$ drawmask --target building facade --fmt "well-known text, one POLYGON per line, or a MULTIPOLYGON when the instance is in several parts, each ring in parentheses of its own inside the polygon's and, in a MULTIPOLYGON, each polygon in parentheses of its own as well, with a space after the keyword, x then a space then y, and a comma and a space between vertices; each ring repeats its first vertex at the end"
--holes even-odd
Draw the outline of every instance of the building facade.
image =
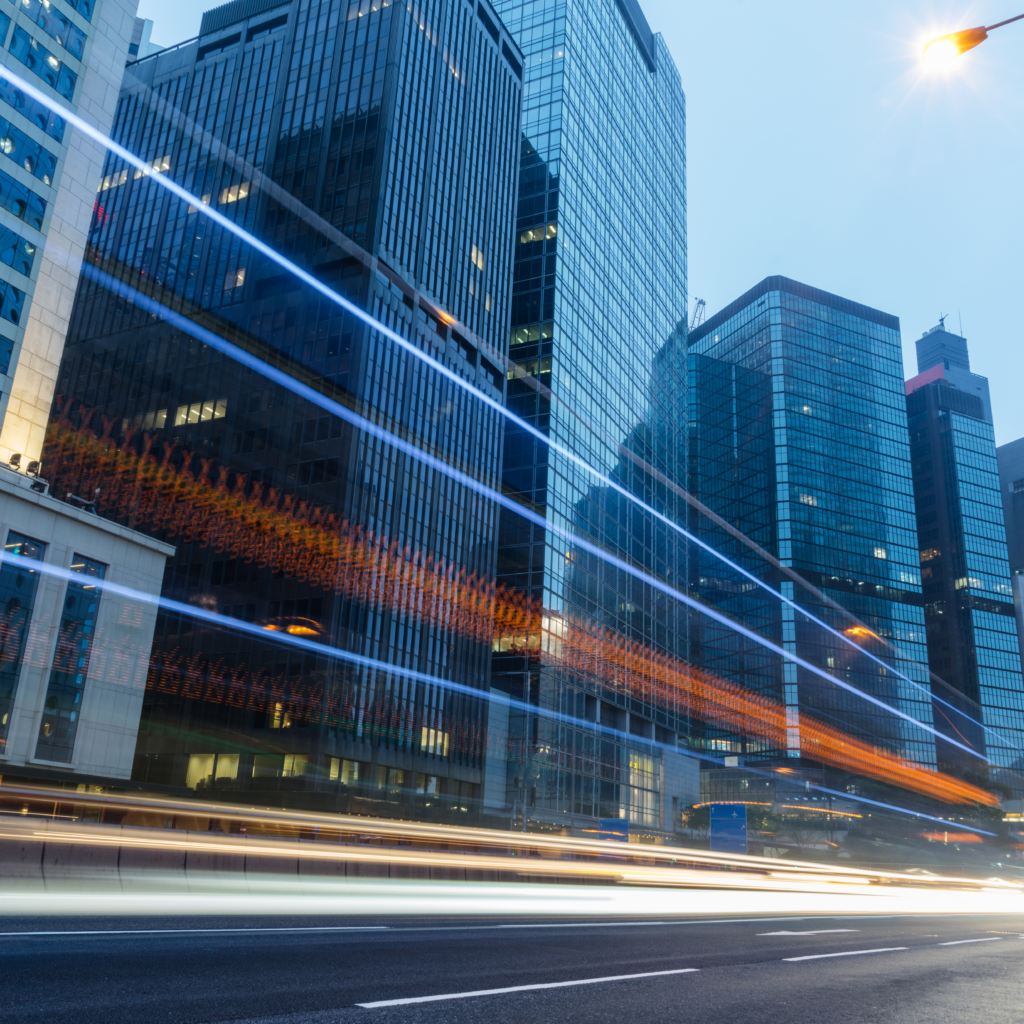
MULTIPOLYGON (((104 147, 75 130, 45 105, 4 78, 0 87, 0 130, 6 143, 0 150, 0 222, 5 238, 0 255, 0 460, 18 453, 24 463, 39 461, 92 213, 105 156, 104 147)), ((60 0, 55 4, 32 0, 0 13, 0 68, 4 66, 104 133, 109 131, 135 19, 136 0, 60 0)))
POLYGON ((500 418, 472 395, 503 397, 520 124, 522 54, 488 4, 443 0, 411 7, 383 2, 235 0, 204 15, 198 38, 133 63, 126 70, 113 133, 154 169, 139 175, 112 158, 104 168, 90 240, 91 279, 80 289, 51 430, 51 461, 80 492, 98 483, 100 421, 120 453, 99 501, 100 512, 179 545, 163 584, 164 595, 260 628, 261 632, 215 628, 183 615, 160 616, 135 765, 137 780, 210 793, 252 792, 311 806, 388 809, 479 805, 487 702, 403 675, 405 669, 487 692, 491 637, 477 619, 458 616, 494 573, 496 514, 490 501, 295 394, 290 381, 306 385, 493 487, 499 476, 500 418), (468 394, 199 212, 212 205, 471 383, 468 394), (385 673, 274 642, 275 634, 308 639, 396 667, 385 673), (286 374, 277 382, 202 343, 200 327, 286 374), (169 195, 153 178, 166 173, 197 197, 193 206, 169 195), (176 520, 164 504, 170 480, 181 496, 176 520), (154 302, 155 316, 111 288, 154 302))
POLYGON ((996 449, 1010 572, 1022 662, 1024 668, 1024 439, 1018 439, 996 449))
MULTIPOLYGON (((704 515, 692 514, 693 530, 752 574, 844 635, 831 634, 704 552, 693 558, 692 587, 709 605, 840 680, 929 726, 932 722, 898 318, 784 277, 769 277, 690 333, 690 490, 704 505, 756 543, 770 558, 742 544, 704 515), (787 570, 794 570, 809 586, 796 583, 787 570)), ((814 766, 801 747, 801 720, 810 718, 922 764, 935 766, 934 742, 928 732, 715 623, 696 616, 691 641, 695 662, 786 707, 786 743, 764 741, 706 722, 694 744, 750 765, 814 766)))
MULTIPOLYGON (((952 703, 956 712, 936 703, 936 721, 942 731, 961 736, 989 758, 993 780, 1007 787, 1018 800, 1024 793, 1024 776, 1019 774, 1024 728, 1024 693, 999 473, 986 379, 970 372, 966 340, 945 330, 941 323, 917 341, 918 375, 906 382, 906 399, 911 441, 930 668, 948 687, 936 684, 936 694, 952 703)), ((940 759, 965 771, 977 771, 979 766, 948 745, 940 743, 940 759)))
MULTIPOLYGON (((678 522, 677 496, 662 479, 681 485, 685 476, 685 358, 686 274, 685 99, 677 70, 662 37, 652 33, 637 3, 612 0, 499 0, 495 7, 523 49, 525 86, 510 339, 509 410, 678 522)), ((582 651, 630 647, 640 660, 686 656, 686 617, 678 603, 536 523, 502 513, 498 580, 531 602, 531 628, 497 640, 493 687, 539 710, 511 712, 508 728, 515 754, 500 780, 488 780, 489 797, 535 827, 588 829, 600 818, 628 818, 631 831, 672 831, 679 823, 674 808, 697 800, 696 762, 679 752, 689 730, 681 696, 649 687, 640 671, 614 676, 604 655, 589 661, 582 651), (552 714, 577 720, 563 725, 552 714)), ((507 425, 502 476, 506 488, 555 527, 575 534, 675 585, 685 578, 685 551, 670 528, 519 427, 507 425)))

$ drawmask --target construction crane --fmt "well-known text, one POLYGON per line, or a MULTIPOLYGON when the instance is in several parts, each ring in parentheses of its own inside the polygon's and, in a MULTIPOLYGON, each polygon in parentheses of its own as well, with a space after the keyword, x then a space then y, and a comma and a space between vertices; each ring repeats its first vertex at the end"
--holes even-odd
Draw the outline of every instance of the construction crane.
POLYGON ((706 305, 704 298, 696 298, 695 304, 688 331, 692 331, 702 323, 705 317, 706 305))

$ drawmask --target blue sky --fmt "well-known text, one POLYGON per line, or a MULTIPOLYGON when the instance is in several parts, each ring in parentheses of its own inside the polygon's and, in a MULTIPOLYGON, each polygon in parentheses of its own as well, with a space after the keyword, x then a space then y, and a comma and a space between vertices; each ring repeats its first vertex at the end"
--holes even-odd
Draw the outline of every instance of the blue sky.
MULTIPOLYGON (((1024 0, 989 0, 977 3, 861 0, 857 3, 733 0, 706 3, 640 0, 652 28, 662 33, 675 58, 688 99, 689 264, 691 297, 703 297, 711 314, 769 274, 779 273, 898 315, 903 325, 905 376, 916 373, 914 341, 945 312, 948 326, 968 338, 973 371, 989 376, 998 444, 1024 436, 1024 320, 1017 309, 1024 290, 1024 21, 998 30, 983 44, 938 73, 920 61, 920 45, 931 36, 1024 14, 1024 0)), ((155 20, 154 41, 167 45, 196 34, 201 12, 215 3, 141 1, 139 14, 155 20)))

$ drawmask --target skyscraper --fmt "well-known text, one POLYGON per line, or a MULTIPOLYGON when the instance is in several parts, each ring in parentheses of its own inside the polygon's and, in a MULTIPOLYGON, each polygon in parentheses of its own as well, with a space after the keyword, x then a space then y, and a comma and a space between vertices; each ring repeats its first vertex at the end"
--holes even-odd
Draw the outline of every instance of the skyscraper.
POLYGON ((89 423, 105 422, 119 456, 106 469, 100 511, 174 541, 179 549, 163 583, 165 595, 263 627, 265 640, 199 624, 186 615, 161 617, 135 766, 139 780, 213 791, 295 792, 288 799, 352 808, 365 801, 471 804, 481 782, 484 702, 402 675, 402 668, 477 688, 488 681, 490 637, 462 629, 454 600, 493 574, 496 517, 491 502, 274 382, 199 341, 200 327, 491 485, 498 476, 501 436, 498 415, 200 213, 213 205, 496 400, 503 392, 517 171, 522 55, 486 2, 425 3, 235 0, 204 14, 199 37, 136 62, 126 70, 115 123, 115 136, 153 168, 148 176, 107 160, 90 237, 90 281, 80 289, 53 422, 51 457, 65 479, 87 487, 99 474, 101 453, 89 423), (317 640, 396 667, 380 673, 273 643, 274 634, 317 640), (111 279, 164 307, 158 316, 110 291, 111 279), (167 194, 154 178, 169 174, 197 198, 192 206, 167 194), (167 502, 170 480, 181 496, 167 502))
MULTIPOLYGON (((932 722, 898 320, 894 316, 778 275, 767 278, 690 333, 690 490, 708 508, 759 545, 777 564, 750 550, 705 517, 693 517, 694 527, 713 545, 844 636, 830 634, 704 552, 694 560, 692 583, 706 602, 834 677, 927 725, 932 722), (813 590, 796 584, 787 570, 794 570, 813 590)), ((801 718, 806 715, 922 764, 935 765, 934 744, 927 731, 711 622, 697 620, 692 641, 694 661, 787 707, 786 746, 768 744, 708 723, 697 743, 750 764, 813 764, 801 746, 801 718)))
MULTIPOLYGON (((0 257, 0 458, 19 453, 25 461, 39 460, 90 218, 105 157, 104 148, 71 127, 46 106, 0 74, 0 133, 6 142, 0 149, 0 219, 6 235, 0 257)), ((0 63, 102 131, 109 130, 138 5, 132 0, 67 0, 55 5, 32 0, 0 13, 0 28, 4 41, 0 63)))
POLYGON ((1022 665, 1024 669, 1024 437, 996 448, 1000 487, 1002 498, 1010 572, 1022 665))
MULTIPOLYGON (((936 686, 936 695, 949 700, 962 715, 936 704, 936 720, 942 731, 963 736, 990 759, 994 780, 1008 787, 1018 799, 1024 794, 1024 778, 1017 763, 1024 736, 1024 696, 999 474, 986 379, 970 372, 966 339, 948 332, 941 323, 917 340, 918 374, 906 383, 930 668, 950 689, 936 686), (965 720, 965 714, 989 728, 987 732, 965 720)), ((942 743, 939 757, 966 770, 978 771, 977 761, 942 743)))
MULTIPOLYGON (((519 369, 508 385, 507 406, 543 433, 678 521, 677 498, 652 473, 680 485, 685 479, 685 354, 686 272, 685 99, 677 70, 662 37, 652 33, 637 3, 606 0, 500 0, 495 7, 523 49, 525 86, 510 348, 519 369)), ((577 631, 600 634, 600 643, 635 643, 645 658, 686 656, 686 618, 676 603, 558 535, 511 513, 502 513, 498 579, 532 600, 535 619, 526 634, 499 641, 494 660, 494 687, 538 708, 537 714, 512 712, 509 728, 517 754, 504 778, 488 786, 490 798, 543 827, 593 828, 595 819, 628 817, 631 829, 670 830, 679 823, 672 807, 696 798, 696 764, 676 749, 689 729, 681 701, 602 673, 600 664, 569 666, 566 654, 577 631), (590 720, 614 732, 553 722, 552 713, 590 720)), ((685 579, 685 553, 674 532, 522 429, 508 426, 502 474, 505 486, 555 526, 571 531, 676 586, 685 579)))

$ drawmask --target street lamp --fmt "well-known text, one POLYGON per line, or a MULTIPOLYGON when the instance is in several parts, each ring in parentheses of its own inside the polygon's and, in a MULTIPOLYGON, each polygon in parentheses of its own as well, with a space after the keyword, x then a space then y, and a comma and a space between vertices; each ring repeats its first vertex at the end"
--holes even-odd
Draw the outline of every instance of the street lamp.
POLYGON ((986 39, 989 33, 995 29, 1024 18, 1023 14, 986 27, 979 27, 963 30, 938 37, 928 42, 923 49, 922 56, 928 62, 937 64, 946 63, 962 53, 978 45, 986 39))

